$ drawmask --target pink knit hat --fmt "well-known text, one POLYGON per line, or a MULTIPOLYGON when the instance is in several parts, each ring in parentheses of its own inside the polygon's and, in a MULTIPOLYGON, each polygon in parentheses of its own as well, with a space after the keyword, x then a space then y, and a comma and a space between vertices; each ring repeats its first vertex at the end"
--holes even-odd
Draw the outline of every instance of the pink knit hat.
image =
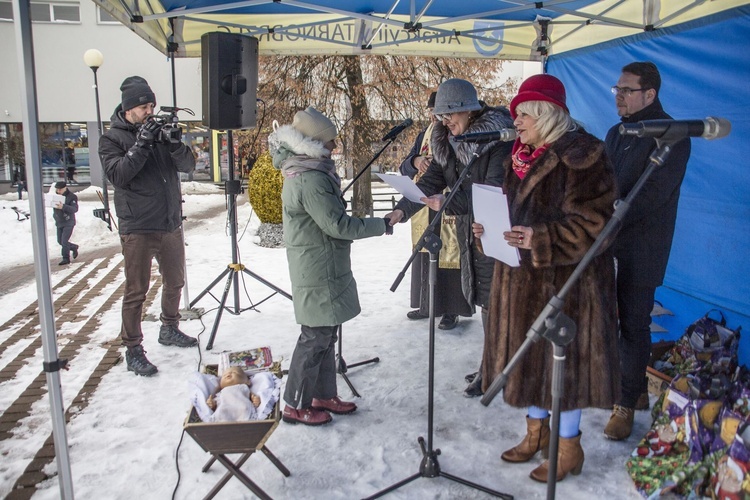
POLYGON ((516 111, 516 107, 521 103, 529 101, 545 101, 556 105, 562 108, 569 113, 566 103, 566 94, 564 86, 562 82, 554 76, 546 74, 540 74, 529 77, 522 83, 517 94, 512 100, 510 106, 510 113, 514 120, 517 116, 516 111))

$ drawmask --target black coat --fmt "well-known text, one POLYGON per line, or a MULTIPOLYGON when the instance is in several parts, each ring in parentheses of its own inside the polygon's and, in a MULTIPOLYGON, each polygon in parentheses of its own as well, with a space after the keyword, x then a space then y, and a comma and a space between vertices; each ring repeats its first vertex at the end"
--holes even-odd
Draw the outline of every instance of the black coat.
POLYGON ((111 119, 111 128, 101 137, 99 145, 99 154, 107 177, 115 189, 114 200, 120 234, 160 232, 172 232, 181 226, 181 195, 178 171, 188 173, 195 169, 195 159, 191 151, 185 144, 181 144, 175 151, 170 152, 171 145, 159 142, 150 147, 139 147, 135 146, 138 127, 126 121, 119 105, 111 119))
MULTIPOLYGON (((676 219, 680 190, 691 148, 690 139, 684 139, 675 144, 664 165, 656 168, 633 201, 626 215, 613 247, 618 263, 618 280, 625 279, 635 285, 656 288, 662 284, 670 254, 676 219)), ((605 142, 607 154, 613 164, 619 191, 622 198, 627 196, 649 164, 649 157, 656 146, 655 139, 620 135, 618 123, 608 131, 605 142)), ((657 99, 654 103, 629 117, 623 117, 621 122, 628 123, 656 119, 671 119, 657 99)))
POLYGON ((61 209, 53 208, 53 217, 55 221, 56 227, 73 227, 76 223, 76 218, 75 213, 77 213, 79 207, 77 195, 72 192, 68 188, 63 194, 65 200, 61 209))
POLYGON ((402 162, 399 168, 401 174, 407 176, 412 179, 417 175, 418 169, 414 166, 413 161, 415 157, 419 156, 422 143, 424 139, 424 135, 427 129, 424 129, 418 134, 412 147, 409 153, 402 162))
MULTIPOLYGON (((442 123, 436 123, 433 129, 431 140, 433 159, 425 174, 418 180, 417 185, 427 197, 441 192, 455 184, 464 168, 473 159, 473 152, 477 153, 470 174, 459 187, 449 206, 445 210, 446 214, 457 215, 457 229, 461 259, 462 288, 468 303, 488 307, 494 260, 478 251, 471 230, 473 218, 471 187, 473 183, 501 186, 504 172, 503 161, 510 153, 512 144, 497 141, 486 144, 458 143, 453 147, 449 141, 450 136, 449 131, 442 123)), ((479 115, 471 121, 465 133, 483 132, 512 127, 512 120, 506 108, 484 107, 479 115)), ((406 220, 424 206, 404 198, 395 206, 404 212, 406 220)))

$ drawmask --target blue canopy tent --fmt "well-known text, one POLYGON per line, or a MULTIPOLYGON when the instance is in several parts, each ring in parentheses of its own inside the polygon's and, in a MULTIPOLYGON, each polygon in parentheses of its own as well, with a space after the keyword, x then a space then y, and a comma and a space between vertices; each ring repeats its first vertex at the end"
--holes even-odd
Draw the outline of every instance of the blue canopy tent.
MULTIPOLYGON (((708 116, 718 116, 732 121, 732 132, 728 137, 715 141, 692 138, 692 151, 682 188, 675 236, 664 286, 657 290, 657 300, 676 315, 657 319, 658 323, 669 330, 667 338, 679 336, 690 323, 712 309, 719 309, 726 315, 728 327, 750 327, 750 143, 750 99, 747 92, 750 75, 750 54, 745 48, 750 40, 750 7, 742 6, 682 24, 656 31, 647 32, 551 56, 546 71, 557 76, 565 83, 572 115, 584 123, 588 130, 601 138, 618 119, 609 87, 616 83, 622 66, 631 61, 654 61, 662 74, 661 99, 667 111, 676 119, 702 119, 708 116)), ((750 360, 750 337, 741 341, 740 358, 745 364, 750 360)))

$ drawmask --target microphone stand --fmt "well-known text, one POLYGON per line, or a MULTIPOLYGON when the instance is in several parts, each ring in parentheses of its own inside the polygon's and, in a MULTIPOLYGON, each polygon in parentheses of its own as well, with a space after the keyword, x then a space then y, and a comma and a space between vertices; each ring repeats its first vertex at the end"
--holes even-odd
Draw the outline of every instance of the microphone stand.
POLYGON ((387 141, 384 145, 366 165, 362 169, 345 188, 341 192, 342 197, 345 192, 365 173, 378 157, 382 154, 384 150, 394 142, 395 136, 387 141))
POLYGON ((656 139, 657 146, 650 156, 649 164, 625 199, 616 201, 613 215, 557 294, 550 299, 527 332, 527 338, 500 374, 496 376, 480 402, 486 407, 504 387, 510 374, 532 345, 543 337, 553 344, 553 370, 551 386, 552 402, 551 431, 549 449, 547 487, 547 500, 555 499, 559 434, 560 405, 563 393, 565 352, 564 347, 573 341, 577 332, 575 322, 561 311, 564 305, 566 296, 595 256, 610 245, 621 228, 622 222, 633 200, 656 168, 662 166, 672 149, 673 145, 685 137, 672 137, 665 139, 656 139))
MULTIPOLYGON (((338 334, 338 351, 336 355, 336 370, 337 374, 341 375, 344 380, 355 397, 361 397, 346 374, 348 369, 367 364, 379 362, 379 357, 376 357, 347 365, 342 354, 343 347, 342 345, 343 325, 339 325, 338 334)), ((395 137, 393 137, 384 144, 384 145, 365 166, 341 192, 342 200, 344 194, 358 179, 364 173, 365 173, 374 162, 383 152, 386 148, 394 142, 395 137)))
POLYGON ((435 306, 434 293, 436 288, 438 255, 442 244, 439 236, 435 234, 435 230, 441 218, 442 214, 470 172, 475 160, 479 157, 481 153, 475 153, 471 161, 463 170, 447 196, 445 201, 425 230, 419 240, 411 256, 392 286, 390 291, 395 291, 413 261, 422 248, 428 249, 430 259, 429 272, 429 356, 428 379, 428 422, 427 443, 425 447, 425 439, 420 436, 418 441, 423 456, 418 472, 370 496, 366 500, 378 498, 421 477, 432 478, 441 476, 464 485, 484 492, 496 497, 512 500, 513 496, 499 492, 447 473, 440 468, 437 457, 442 452, 438 449, 433 449, 434 384, 435 326, 435 306))

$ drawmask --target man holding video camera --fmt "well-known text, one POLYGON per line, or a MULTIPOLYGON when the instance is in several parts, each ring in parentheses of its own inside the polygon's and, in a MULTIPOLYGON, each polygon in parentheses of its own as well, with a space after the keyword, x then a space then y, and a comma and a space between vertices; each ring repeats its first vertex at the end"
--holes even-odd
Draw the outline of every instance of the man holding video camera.
POLYGON ((163 286, 161 304, 159 343, 181 347, 197 346, 197 340, 186 335, 178 329, 180 317, 179 310, 180 295, 184 284, 184 246, 181 228, 181 199, 179 172, 191 173, 195 167, 195 159, 189 148, 181 142, 181 130, 173 126, 171 120, 154 114, 156 99, 146 80, 138 76, 125 78, 121 86, 122 100, 111 118, 111 127, 99 140, 99 154, 107 177, 115 189, 114 200, 124 261, 125 289, 123 297, 121 339, 126 348, 127 369, 143 376, 151 376, 159 370, 146 358, 142 345, 143 336, 141 328, 142 309, 150 283, 152 258, 157 258, 163 286))

